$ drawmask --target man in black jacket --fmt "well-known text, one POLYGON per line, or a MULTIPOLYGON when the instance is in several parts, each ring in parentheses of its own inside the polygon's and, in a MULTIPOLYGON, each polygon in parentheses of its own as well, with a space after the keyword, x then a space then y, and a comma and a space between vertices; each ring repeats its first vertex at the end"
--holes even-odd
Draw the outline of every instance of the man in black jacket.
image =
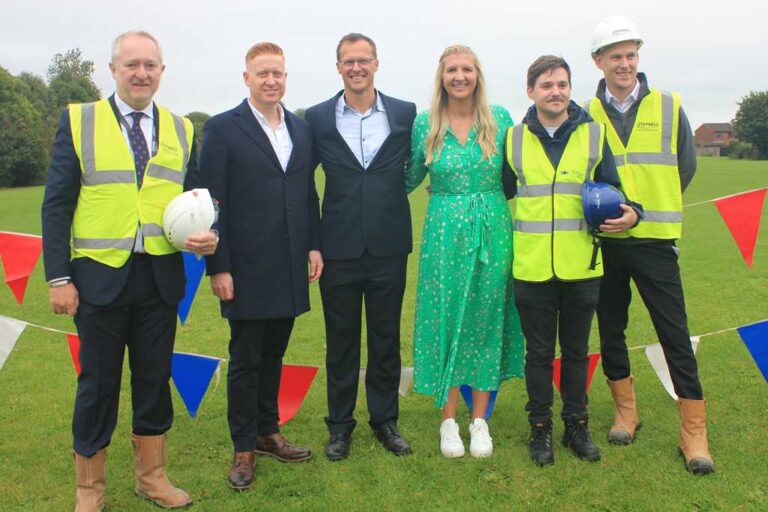
POLYGON ((378 66, 375 42, 365 35, 352 33, 343 37, 337 46, 337 69, 344 81, 344 89, 332 98, 308 109, 305 117, 312 127, 317 151, 326 176, 325 193, 322 208, 322 234, 326 267, 320 282, 326 326, 327 346, 326 361, 329 411, 326 421, 331 436, 325 454, 331 461, 348 457, 352 431, 357 423, 353 416, 356 402, 359 372, 362 304, 365 299, 368 334, 368 356, 366 386, 370 423, 378 439, 395 455, 410 454, 410 446, 398 431, 398 390, 401 366, 400 355, 400 318, 406 279, 407 258, 412 249, 410 211, 404 184, 404 167, 410 151, 410 134, 416 111, 414 104, 386 96, 374 88, 374 76, 378 66))

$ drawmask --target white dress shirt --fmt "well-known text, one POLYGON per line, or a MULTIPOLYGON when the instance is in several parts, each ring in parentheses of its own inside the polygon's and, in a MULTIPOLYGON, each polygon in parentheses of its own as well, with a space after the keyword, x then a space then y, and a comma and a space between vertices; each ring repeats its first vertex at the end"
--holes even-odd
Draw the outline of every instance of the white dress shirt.
POLYGON ((280 122, 276 129, 273 130, 267 118, 253 105, 249 98, 248 103, 255 117, 264 131, 268 138, 284 172, 286 171, 293 147, 293 143, 285 122, 285 114, 281 105, 277 105, 280 117, 280 122))
POLYGON ((630 94, 623 101, 619 101, 616 97, 611 94, 607 87, 605 90, 605 98, 607 103, 615 107, 622 114, 626 113, 633 104, 638 100, 639 95, 640 83, 637 79, 635 86, 630 94))
POLYGON ((340 134, 364 169, 367 169, 391 131, 383 103, 377 91, 375 104, 363 114, 346 104, 344 94, 340 95, 336 105, 336 127, 340 134))

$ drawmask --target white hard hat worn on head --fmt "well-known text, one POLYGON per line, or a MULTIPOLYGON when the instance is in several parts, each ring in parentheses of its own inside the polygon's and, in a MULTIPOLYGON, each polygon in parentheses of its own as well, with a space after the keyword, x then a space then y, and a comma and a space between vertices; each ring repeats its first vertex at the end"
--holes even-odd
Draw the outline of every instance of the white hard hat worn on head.
POLYGON ((180 250, 185 250, 184 242, 188 236, 207 232, 215 222, 216 216, 216 209, 208 189, 193 189, 177 196, 167 204, 163 217, 163 231, 170 244, 180 250))
POLYGON ((596 54, 599 50, 605 47, 619 42, 628 41, 636 41, 639 48, 643 43, 642 37, 639 30, 635 24, 624 16, 617 15, 610 16, 600 21, 593 34, 591 49, 592 55, 596 54))

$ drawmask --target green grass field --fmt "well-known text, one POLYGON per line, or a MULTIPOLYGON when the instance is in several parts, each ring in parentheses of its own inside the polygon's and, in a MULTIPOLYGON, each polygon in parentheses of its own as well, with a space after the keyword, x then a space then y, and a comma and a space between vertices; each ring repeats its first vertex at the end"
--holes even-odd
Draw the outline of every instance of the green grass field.
MULTIPOLYGON (((326 410, 324 370, 320 371, 300 412, 283 430, 291 440, 312 447, 317 457, 306 463, 292 465, 257 459, 257 479, 252 491, 235 494, 224 484, 232 453, 226 421, 226 383, 211 386, 196 419, 189 418, 175 390, 176 421, 169 435, 170 478, 193 495, 196 511, 281 510, 584 510, 618 511, 633 510, 768 510, 768 386, 735 331, 703 339, 698 352, 701 377, 708 402, 709 439, 718 472, 704 478, 687 474, 677 450, 678 413, 640 349, 631 352, 643 429, 631 447, 609 446, 605 435, 613 419, 610 394, 598 367, 590 395, 591 428, 604 457, 599 463, 584 463, 572 456, 557 442, 555 466, 540 469, 528 461, 524 384, 518 380, 504 383, 490 424, 496 451, 491 459, 443 459, 438 448, 439 415, 430 398, 411 393, 401 401, 400 431, 413 443, 414 455, 400 459, 385 453, 369 432, 364 391, 360 392, 351 458, 332 464, 322 456, 327 436, 323 419, 326 410)), ((0 374, 0 510, 49 511, 72 510, 75 492, 70 427, 76 380, 64 335, 27 327, 0 374)), ((768 224, 765 211, 753 269, 747 268, 713 204, 686 208, 681 260, 691 334, 703 334, 768 318, 768 224)), ((106 505, 109 510, 157 510, 153 505, 134 497, 130 444, 130 395, 126 368, 118 427, 108 452, 106 505)), ((747 162, 702 157, 698 174, 683 200, 692 203, 768 185, 768 162, 747 162)), ((175 349, 227 358, 228 331, 205 279, 202 284, 186 325, 180 329, 175 349)), ((18 306, 9 289, 0 285, 0 314, 62 330, 75 331, 71 319, 50 314, 41 260, 30 280, 24 306, 18 306)), ((298 318, 285 362, 323 365, 325 353, 323 321, 317 285, 312 287, 312 311, 298 318)), ((0 191, 0 230, 40 234, 41 187, 0 191)), ((412 366, 411 348, 418 247, 411 257, 402 323, 403 365, 412 366)), ((650 320, 638 298, 632 307, 628 339, 632 347, 656 342, 650 320)), ((411 194, 415 239, 419 241, 427 199, 423 188, 411 194)), ((593 331, 590 348, 596 352, 599 343, 593 331)), ((459 418, 465 435, 468 415, 459 418)), ((558 441, 563 427, 556 422, 555 435, 558 441)))

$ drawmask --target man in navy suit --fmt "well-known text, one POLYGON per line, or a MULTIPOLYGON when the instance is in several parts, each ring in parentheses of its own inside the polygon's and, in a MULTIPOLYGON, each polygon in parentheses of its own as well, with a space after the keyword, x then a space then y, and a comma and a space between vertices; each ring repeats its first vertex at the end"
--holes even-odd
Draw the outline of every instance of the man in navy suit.
MULTIPOLYGON (((42 211, 44 261, 53 313, 73 315, 80 340, 80 365, 73 421, 74 453, 77 478, 77 511, 101 510, 104 506, 105 452, 116 426, 124 353, 128 347, 131 376, 133 423, 131 438, 135 453, 136 493, 168 509, 190 505, 190 496, 170 483, 164 473, 164 436, 174 420, 169 382, 176 325, 176 308, 185 291, 182 255, 166 241, 162 228, 162 212, 172 197, 195 186, 198 179, 192 124, 152 102, 165 67, 158 41, 147 32, 133 31, 120 35, 112 45, 111 71, 116 84, 116 94, 94 103, 72 105, 62 114, 52 151, 42 211)), ((212 254, 217 244, 214 232, 188 237, 185 248, 198 254, 212 254)))
POLYGON ((362 303, 365 299, 368 351, 366 390, 371 425, 376 436, 388 450, 397 455, 408 455, 411 447, 398 431, 398 391, 401 367, 400 354, 400 321, 408 255, 412 249, 411 218, 404 182, 404 169, 410 150, 410 133, 417 109, 414 104, 386 96, 374 88, 374 76, 378 68, 376 46, 371 38, 352 32, 342 38, 337 47, 337 69, 344 82, 344 89, 332 98, 308 109, 305 117, 313 129, 316 149, 327 178, 322 209, 322 234, 326 267, 320 282, 326 328, 327 355, 326 360, 329 411, 326 421, 330 434, 325 456, 332 461, 348 457, 352 431, 357 423, 353 417, 357 396, 360 357, 362 303))
POLYGON ((213 292, 221 301, 221 314, 229 321, 231 333, 228 372, 228 421, 235 454, 228 478, 229 486, 236 490, 249 489, 254 477, 254 454, 271 456, 283 462, 299 462, 311 458, 310 450, 289 443, 280 432, 277 402, 282 364, 295 317, 309 310, 308 284, 320 278, 323 267, 320 245, 319 205, 314 180, 315 163, 312 146, 312 133, 307 123, 282 107, 280 101, 285 92, 286 76, 283 51, 278 45, 264 42, 252 46, 246 54, 244 81, 250 92, 249 97, 233 109, 213 117, 205 124, 200 162, 203 181, 219 204, 219 249, 206 260, 213 292))

